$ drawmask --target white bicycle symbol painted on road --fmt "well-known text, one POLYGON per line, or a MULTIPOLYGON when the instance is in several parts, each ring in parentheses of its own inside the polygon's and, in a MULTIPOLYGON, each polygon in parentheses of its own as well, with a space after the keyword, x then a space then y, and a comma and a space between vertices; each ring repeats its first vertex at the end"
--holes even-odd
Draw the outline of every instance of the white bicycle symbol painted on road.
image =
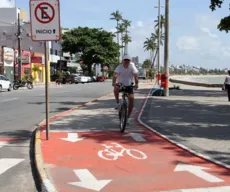
POLYGON ((120 145, 121 144, 115 143, 111 143, 112 145, 101 144, 106 148, 106 149, 98 151, 98 156, 102 158, 102 159, 109 160, 116 160, 120 157, 124 156, 124 152, 125 153, 131 157, 135 159, 141 160, 146 159, 147 159, 147 155, 144 153, 138 150, 134 149, 127 149, 120 145), (112 148, 119 148, 121 149, 120 152, 112 148))

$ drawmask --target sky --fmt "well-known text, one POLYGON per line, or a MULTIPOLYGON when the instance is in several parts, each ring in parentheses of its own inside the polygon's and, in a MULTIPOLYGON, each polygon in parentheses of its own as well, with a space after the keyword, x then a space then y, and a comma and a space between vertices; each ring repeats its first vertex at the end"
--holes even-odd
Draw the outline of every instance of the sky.
MULTIPOLYGON (((170 0, 170 16, 169 45, 170 53, 169 55, 170 65, 180 65, 184 64, 188 65, 199 66, 207 68, 230 68, 230 34, 217 30, 217 25, 221 18, 229 14, 228 5, 229 1, 225 0, 225 3, 222 8, 214 12, 209 9, 210 0, 170 0)), ((139 56, 140 63, 144 61, 144 60, 149 58, 149 53, 144 51, 143 47, 143 43, 154 31, 154 20, 157 20, 158 9, 153 7, 157 5, 158 0, 124 0, 109 1, 107 0, 99 0, 95 1, 89 0, 60 0, 61 12, 61 26, 67 28, 75 28, 79 26, 84 26, 100 28, 101 27, 109 31, 114 31, 116 25, 115 21, 109 19, 112 12, 119 10, 124 18, 132 21, 132 25, 129 29, 132 40, 128 48, 130 56, 139 56)), ((29 1, 25 0, 16 0, 16 7, 28 10, 28 18, 29 16, 29 1)), ((11 7, 15 0, 0 0, 0 7, 11 7)), ((161 51, 161 62, 163 65, 163 52, 164 48, 162 46, 161 51)), ((160 0, 163 7, 166 0, 160 0)), ((161 9, 161 13, 164 14, 164 7, 161 9)))

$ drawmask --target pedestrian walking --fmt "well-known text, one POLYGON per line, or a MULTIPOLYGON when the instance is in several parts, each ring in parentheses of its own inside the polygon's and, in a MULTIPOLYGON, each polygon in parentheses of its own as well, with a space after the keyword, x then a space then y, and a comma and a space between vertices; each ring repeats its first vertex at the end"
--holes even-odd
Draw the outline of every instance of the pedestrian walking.
POLYGON ((228 100, 230 103, 230 70, 228 70, 228 74, 225 79, 224 85, 225 87, 226 92, 227 90, 228 96, 228 100))

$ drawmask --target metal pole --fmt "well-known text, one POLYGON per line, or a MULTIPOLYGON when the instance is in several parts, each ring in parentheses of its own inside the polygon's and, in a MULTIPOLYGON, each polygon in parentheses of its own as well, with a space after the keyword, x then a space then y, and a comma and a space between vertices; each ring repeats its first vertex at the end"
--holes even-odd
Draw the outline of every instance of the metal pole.
MULTIPOLYGON (((160 31, 161 25, 161 15, 159 14, 161 14, 160 10, 161 8, 161 4, 160 0, 158 0, 158 56, 157 54, 158 58, 158 74, 160 71, 160 43, 161 35, 160 31)), ((158 81, 158 86, 159 84, 159 79, 158 81)))
POLYGON ((44 43, 45 53, 45 84, 46 100, 46 140, 49 140, 49 88, 48 73, 49 75, 48 71, 49 67, 48 69, 48 54, 49 52, 46 40, 44 43))
POLYGON ((18 30, 17 34, 18 44, 18 80, 21 80, 21 68, 22 64, 21 55, 21 33, 20 18, 20 13, 18 13, 18 30))
MULTIPOLYGON (((165 38, 164 55, 164 63, 165 73, 166 73, 168 77, 169 75, 169 0, 166 0, 165 3, 165 38)), ((165 96, 169 96, 169 90, 168 85, 164 90, 164 94, 165 96)), ((168 79, 167 80, 168 82, 168 79)))

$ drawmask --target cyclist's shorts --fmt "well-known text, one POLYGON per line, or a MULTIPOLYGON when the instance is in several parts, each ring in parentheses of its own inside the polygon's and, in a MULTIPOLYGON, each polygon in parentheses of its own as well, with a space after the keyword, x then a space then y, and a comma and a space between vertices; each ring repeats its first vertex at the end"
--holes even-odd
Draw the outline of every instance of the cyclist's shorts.
MULTIPOLYGON (((129 94, 134 94, 133 87, 131 85, 130 87, 128 86, 124 89, 127 89, 125 91, 129 94)), ((123 90, 122 89, 118 92, 122 92, 123 90)))

